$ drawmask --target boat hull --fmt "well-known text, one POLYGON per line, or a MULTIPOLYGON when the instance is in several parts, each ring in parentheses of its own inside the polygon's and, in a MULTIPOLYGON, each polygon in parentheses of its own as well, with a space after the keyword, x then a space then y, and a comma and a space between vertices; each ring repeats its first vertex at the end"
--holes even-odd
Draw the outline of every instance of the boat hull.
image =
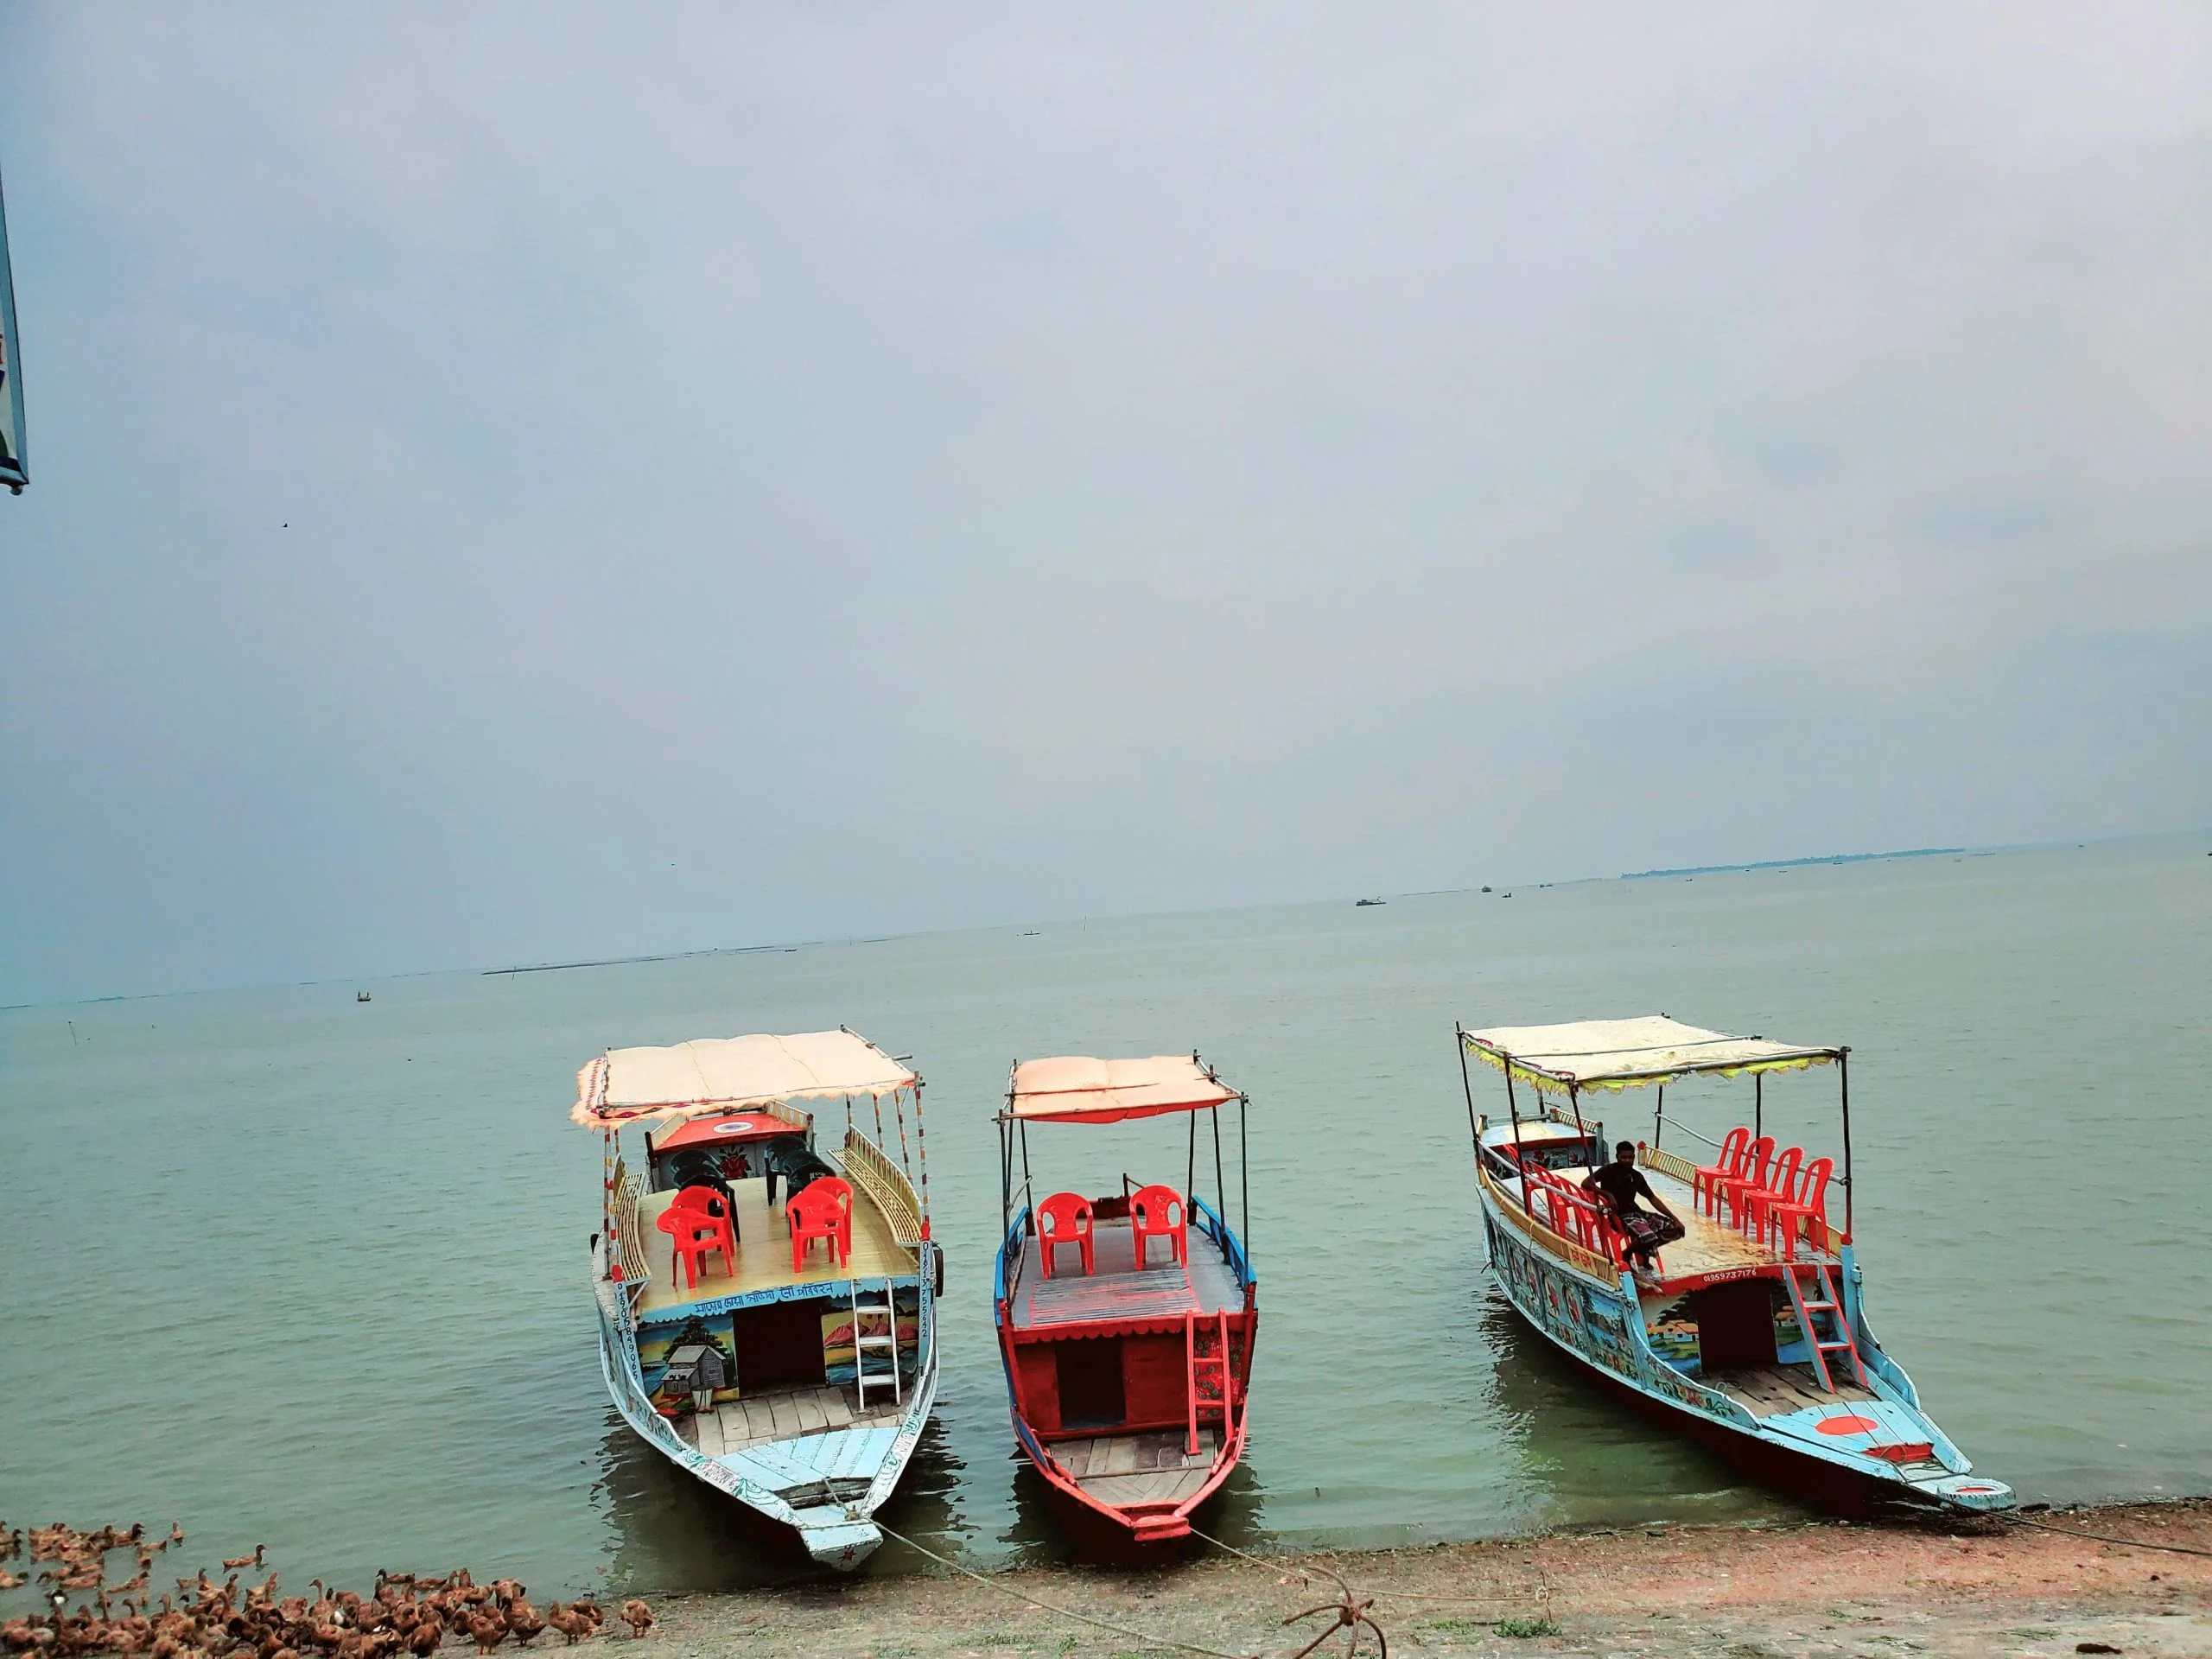
MULTIPOLYGON (((934 1245, 926 1244, 918 1283, 900 1285, 918 1290, 920 1353, 918 1372, 906 1390, 905 1409, 889 1435, 852 1449, 859 1459, 845 1471, 850 1480, 868 1479, 865 1494, 842 1502, 791 1502, 800 1492, 779 1477, 798 1475, 795 1464, 803 1458, 817 1462, 833 1436, 819 1435, 760 1446, 724 1457, 708 1457, 688 1443, 654 1407, 645 1388, 633 1321, 620 1287, 607 1278, 602 1247, 595 1243, 594 1275, 602 1373, 612 1402, 631 1427, 671 1463, 788 1532, 816 1563, 842 1573, 856 1569, 880 1547, 884 1535, 872 1516, 890 1498, 912 1458, 932 1410, 938 1375, 933 1310, 934 1245)), ((817 1498, 829 1489, 819 1479, 804 1484, 818 1486, 817 1498)))
MULTIPOLYGON (((1487 1187, 1484 1194, 1486 1248, 1493 1275, 1517 1314, 1600 1388, 1649 1420, 1694 1442, 1743 1476, 1825 1512, 1851 1518, 1942 1508, 1981 1511, 2010 1508, 2013 1495, 2002 1484, 1972 1475, 1971 1465, 1920 1411, 1908 1376, 1880 1351, 1854 1305, 1854 1332, 1879 1402, 1866 1408, 1922 1428, 1938 1455, 1911 1478, 1892 1464, 1825 1446, 1785 1420, 1758 1419, 1725 1394, 1675 1370, 1652 1351, 1632 1281, 1608 1285, 1533 1246, 1510 1221, 1500 1217, 1487 1187)), ((1840 1273, 1848 1281, 1857 1271, 1847 1252, 1840 1273)))
MULTIPOLYGON (((1009 1391, 1009 1421, 1019 1446, 1050 1492, 1054 1512, 1064 1531, 1088 1555, 1120 1560, 1139 1559, 1177 1548, 1190 1540, 1194 1516, 1211 1503, 1242 1460, 1247 1437, 1247 1421, 1241 1410, 1230 1427, 1224 1448, 1198 1491, 1167 1511, 1133 1511, 1100 1502, 1060 1471, 1039 1433, 1024 1420, 1016 1403, 1011 1344, 1002 1326, 1000 1334, 1001 1357, 1009 1391)), ((1256 1335, 1256 1307, 1248 1312, 1249 1337, 1245 1350, 1246 1377, 1256 1335)))
MULTIPOLYGON (((1001 1247, 995 1270, 995 1318, 1012 1427, 1019 1448, 1052 1494, 1052 1504, 1064 1531, 1086 1554, 1116 1560, 1139 1560, 1187 1545, 1193 1516, 1213 1501, 1242 1460, 1247 1440, 1249 1390, 1257 1338, 1256 1278, 1234 1232, 1207 1206, 1200 1201, 1192 1205, 1192 1236, 1217 1248, 1241 1294, 1243 1306, 1225 1309, 1231 1408, 1218 1424, 1219 1446, 1199 1485, 1176 1497, 1121 1504, 1107 1501, 1069 1472, 1050 1450, 1053 1443, 1094 1438, 1071 1427, 1052 1433, 1059 1408, 1051 1404, 1042 1428, 1025 1414, 1019 1349, 1034 1354, 1042 1346, 1103 1338, 1172 1342, 1179 1352, 1186 1338, 1177 1318, 1116 1318, 1018 1330, 1009 1302, 1010 1263, 1019 1263, 1029 1217, 1026 1210, 1017 1216, 1001 1247)), ((1154 1407, 1132 1425, 1097 1431, 1109 1438, 1169 1433, 1156 1395, 1154 1407)))

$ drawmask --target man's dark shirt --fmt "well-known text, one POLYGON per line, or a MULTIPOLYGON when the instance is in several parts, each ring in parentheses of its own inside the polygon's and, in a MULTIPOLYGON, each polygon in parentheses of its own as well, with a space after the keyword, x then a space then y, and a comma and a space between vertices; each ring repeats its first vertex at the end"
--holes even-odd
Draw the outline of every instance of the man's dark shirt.
POLYGON ((1636 1198, 1639 1194, 1656 1203, 1656 1197, 1642 1173, 1632 1166, 1612 1162, 1594 1172, 1592 1182, 1611 1198, 1618 1211, 1624 1212, 1637 1209, 1636 1198))

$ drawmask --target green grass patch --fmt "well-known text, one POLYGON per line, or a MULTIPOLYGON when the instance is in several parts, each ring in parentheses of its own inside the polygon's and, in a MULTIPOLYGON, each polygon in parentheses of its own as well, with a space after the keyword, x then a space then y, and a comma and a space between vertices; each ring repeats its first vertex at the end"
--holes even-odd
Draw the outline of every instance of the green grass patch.
POLYGON ((1510 1618, 1498 1620, 1494 1628, 1495 1633, 1501 1637, 1521 1638, 1533 1638, 1562 1634, 1560 1625, 1548 1616, 1532 1618, 1510 1618))

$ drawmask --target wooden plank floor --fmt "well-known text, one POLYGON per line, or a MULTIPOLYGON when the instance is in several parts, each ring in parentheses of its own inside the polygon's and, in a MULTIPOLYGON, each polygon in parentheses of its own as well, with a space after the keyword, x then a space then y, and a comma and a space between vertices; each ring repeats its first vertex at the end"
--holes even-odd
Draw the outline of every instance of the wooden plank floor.
POLYGON ((810 1243, 803 1271, 792 1272, 789 1227, 779 1206, 772 1212, 766 1204, 765 1179, 756 1177, 734 1181, 739 1236, 734 1273, 725 1273, 719 1254, 709 1257, 696 1289, 690 1288, 675 1266, 671 1238, 655 1224, 677 1195, 671 1191, 642 1195, 638 1205, 639 1231, 650 1271, 650 1283, 637 1308, 639 1319, 662 1318, 691 1302, 795 1283, 832 1283, 851 1277, 871 1278, 915 1274, 915 1254, 898 1244, 888 1224, 859 1186, 855 1187, 852 1254, 849 1267, 838 1267, 826 1243, 810 1243))
MULTIPOLYGON (((1834 1394, 1822 1393, 1809 1366, 1780 1365, 1741 1368, 1703 1376, 1700 1380, 1726 1393, 1758 1418, 1777 1416, 1810 1408, 1833 1408, 1855 1402, 1874 1401, 1878 1396, 1855 1382, 1840 1379, 1834 1394)), ((1848 1361, 1839 1357, 1839 1363, 1847 1365, 1848 1361)))
POLYGON ((1092 1496, 1116 1507, 1149 1503, 1179 1503, 1202 1489, 1219 1452, 1220 1438, 1217 1429, 1200 1429, 1200 1452, 1186 1457, 1185 1430, 1156 1431, 1057 1442, 1046 1448, 1054 1459, 1092 1496))
POLYGON ((1033 1234, 1025 1238, 1013 1309, 1014 1327, 1026 1330, 1094 1319, 1179 1317, 1188 1307, 1209 1316, 1224 1309, 1239 1313, 1244 1306, 1243 1294, 1218 1244, 1193 1227, 1188 1233, 1188 1274, 1175 1266, 1165 1240, 1148 1240, 1147 1266, 1140 1272, 1135 1261, 1132 1232, 1126 1220, 1099 1223, 1093 1232, 1093 1274, 1084 1276, 1077 1249, 1062 1245, 1055 1255, 1055 1278, 1045 1279, 1039 1242, 1033 1234))
POLYGON ((855 1410, 853 1389, 830 1385, 771 1389, 745 1395, 711 1412, 677 1419, 678 1433, 705 1456, 716 1457, 758 1445, 855 1427, 895 1426, 901 1421, 904 1407, 893 1402, 887 1390, 880 1406, 873 1396, 865 1414, 855 1410))

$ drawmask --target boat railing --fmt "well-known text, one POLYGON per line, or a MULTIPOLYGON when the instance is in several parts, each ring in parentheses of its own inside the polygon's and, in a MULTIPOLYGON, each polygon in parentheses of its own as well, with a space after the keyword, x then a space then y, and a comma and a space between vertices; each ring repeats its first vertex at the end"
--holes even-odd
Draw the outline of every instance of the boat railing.
POLYGON ((1539 1220, 1526 1209, 1521 1198, 1503 1187, 1484 1163, 1478 1162, 1478 1177, 1483 1189, 1493 1198, 1495 1210, 1533 1243, 1581 1271, 1608 1282, 1618 1282, 1621 1269, 1604 1255, 1563 1236, 1545 1221, 1539 1220))
POLYGON ((1671 1125, 1678 1133, 1685 1134, 1717 1151, 1725 1149, 1722 1142, 1715 1141, 1677 1120, 1667 1120, 1662 1119, 1659 1121, 1671 1125))
POLYGON ((1687 1184, 1694 1184, 1697 1167, 1691 1160, 1672 1152, 1649 1146, 1638 1147, 1643 1167, 1659 1171, 1687 1184))
POLYGON ((890 1225, 896 1242, 911 1250, 922 1241, 918 1200, 904 1172, 856 1127, 847 1130, 842 1159, 848 1178, 861 1187, 890 1225))
POLYGON ((1029 1207, 1025 1204, 1015 1215, 1004 1236, 995 1269, 995 1302, 1006 1304, 1017 1287, 1026 1253, 1024 1249, 1029 1218, 1029 1207), (1013 1276, 1009 1279, 1006 1265, 1010 1256, 1014 1263, 1013 1276))
POLYGON ((1190 1201, 1190 1211, 1201 1230, 1220 1247, 1228 1263, 1235 1273, 1240 1284, 1248 1285, 1253 1282, 1254 1275, 1241 1243, 1224 1221, 1204 1200, 1194 1197, 1190 1201))
POLYGON ((651 1278, 645 1250, 638 1208, 644 1185, 638 1173, 623 1170, 618 1163, 616 1185, 610 1202, 611 1238, 610 1267, 614 1269, 613 1276, 628 1283, 642 1286, 651 1278))

